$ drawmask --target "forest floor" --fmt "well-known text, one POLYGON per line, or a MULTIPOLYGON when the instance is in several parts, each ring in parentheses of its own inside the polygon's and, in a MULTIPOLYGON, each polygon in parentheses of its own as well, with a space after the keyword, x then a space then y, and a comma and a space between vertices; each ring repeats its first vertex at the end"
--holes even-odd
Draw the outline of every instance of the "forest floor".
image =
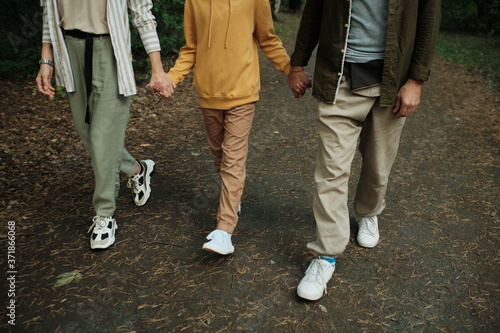
MULTIPOLYGON (((152 182, 153 194, 145 207, 136 207, 124 182, 118 199, 116 216, 119 226, 116 243, 106 251, 91 251, 87 232, 94 214, 91 203, 94 182, 89 157, 74 131, 67 98, 50 101, 37 94, 33 80, 2 80, 0 87, 0 209, 0 246, 2 250, 0 265, 6 276, 2 284, 0 330, 6 332, 410 332, 500 332, 499 125, 500 93, 487 88, 485 82, 464 68, 435 57, 430 81, 424 85, 422 102, 415 114, 407 120, 386 198, 388 205, 379 218, 381 241, 373 250, 360 247, 356 241, 357 227, 351 210, 352 229, 350 242, 344 254, 338 258, 336 271, 328 286, 328 294, 315 303, 299 299, 295 289, 313 256, 305 247, 315 236, 315 224, 312 212, 313 176, 318 138, 315 123, 316 104, 309 91, 303 99, 294 99, 286 84, 286 77, 262 56, 261 67, 262 90, 251 134, 243 211, 233 238, 236 253, 223 257, 200 250, 207 234, 214 229, 218 200, 219 183, 207 142, 198 100, 190 75, 168 101, 148 93, 142 81, 139 94, 134 98, 125 146, 138 159, 154 159, 157 167, 152 182), (8 267, 8 225, 15 225, 15 267, 8 267), (15 299, 15 326, 8 324, 9 304, 15 299), (11 276, 15 277, 15 297, 9 294, 11 276)), ((359 153, 353 164, 350 185, 350 208, 360 166, 359 153)), ((293 49, 293 40, 288 38, 283 41, 290 54, 293 49)))

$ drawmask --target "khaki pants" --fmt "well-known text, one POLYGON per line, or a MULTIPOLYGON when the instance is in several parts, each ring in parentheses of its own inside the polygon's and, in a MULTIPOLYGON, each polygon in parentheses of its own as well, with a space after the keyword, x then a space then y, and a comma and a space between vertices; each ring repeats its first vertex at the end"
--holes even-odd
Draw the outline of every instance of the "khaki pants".
POLYGON ((114 215, 120 184, 120 172, 129 177, 135 173, 136 160, 124 148, 126 126, 128 122, 131 98, 122 96, 118 92, 118 85, 117 68, 111 41, 109 37, 94 38, 93 55, 92 91, 87 102, 84 69, 85 40, 66 35, 66 42, 70 58, 71 66, 74 75, 76 91, 68 94, 75 128, 85 147, 90 152, 95 181, 95 189, 93 199, 93 205, 97 215, 110 217, 114 215), (90 125, 85 122, 87 103, 89 103, 90 117, 90 125))
POLYGON ((332 105, 318 102, 317 126, 320 138, 315 175, 315 191, 313 203, 313 210, 316 222, 316 240, 306 246, 321 255, 337 255, 344 251, 350 236, 350 229, 348 205, 348 182, 351 166, 359 137, 360 142, 359 149, 363 158, 362 169, 355 199, 355 210, 359 216, 372 216, 380 214, 385 207, 385 197, 390 171, 397 154, 401 132, 405 122, 405 118, 394 119, 391 108, 383 108, 379 106, 379 99, 369 92, 363 96, 350 92, 348 81, 344 81, 339 88, 336 104, 332 105))
POLYGON ((211 152, 214 158, 215 166, 221 180, 221 189, 217 220, 217 228, 232 234, 238 222, 237 209, 242 196, 246 174, 246 163, 248 151, 248 139, 254 115, 255 107, 254 102, 227 110, 202 109, 209 143, 211 148, 211 152))

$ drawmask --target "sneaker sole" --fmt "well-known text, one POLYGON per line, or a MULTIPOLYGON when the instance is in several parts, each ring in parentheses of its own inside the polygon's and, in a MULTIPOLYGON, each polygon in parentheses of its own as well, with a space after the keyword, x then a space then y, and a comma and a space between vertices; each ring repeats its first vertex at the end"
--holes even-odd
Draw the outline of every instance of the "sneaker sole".
POLYGON ((113 245, 115 241, 115 237, 112 237, 109 243, 98 245, 96 244, 92 245, 91 243, 91 249, 106 249, 113 245))
POLYGON ((316 301, 320 299, 324 296, 324 294, 323 292, 320 296, 309 294, 307 294, 299 291, 301 290, 297 289, 297 295, 303 299, 305 299, 311 301, 316 301))
POLYGON ((142 161, 146 166, 145 181, 144 179, 146 189, 146 193, 145 193, 143 198, 138 202, 135 202, 136 206, 144 206, 149 199, 151 194, 151 189, 150 184, 151 176, 154 172, 155 168, 155 163, 151 160, 145 160, 143 161, 142 161))
POLYGON ((226 255, 234 253, 234 247, 231 249, 226 249, 210 244, 204 244, 202 248, 202 249, 206 251, 215 253, 223 255, 226 255))
POLYGON ((359 241, 359 239, 357 239, 358 245, 359 245, 366 248, 372 248, 376 246, 378 244, 379 240, 378 240, 375 242, 367 243, 359 241))

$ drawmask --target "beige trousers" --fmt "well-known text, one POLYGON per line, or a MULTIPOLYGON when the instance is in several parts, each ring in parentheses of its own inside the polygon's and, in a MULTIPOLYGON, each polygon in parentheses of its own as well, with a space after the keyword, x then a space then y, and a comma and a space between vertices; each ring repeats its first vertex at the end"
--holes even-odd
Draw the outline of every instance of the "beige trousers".
POLYGON ((348 80, 341 84, 336 102, 332 105, 318 102, 317 125, 320 139, 315 174, 315 191, 313 203, 313 210, 316 222, 316 240, 308 244, 308 248, 321 255, 338 255, 344 251, 350 236, 350 229, 348 203, 348 183, 352 161, 355 154, 358 138, 360 142, 359 147, 363 159, 362 169, 355 199, 355 210, 359 216, 372 216, 380 214, 385 207, 385 197, 390 171, 397 154, 401 132, 405 122, 405 118, 394 119, 391 108, 383 108, 379 106, 378 93, 373 93, 376 89, 369 89, 362 92, 351 93, 348 80))
POLYGON ((238 220, 237 209, 242 196, 246 174, 246 163, 248 151, 248 140, 255 110, 255 103, 250 103, 230 109, 231 110, 202 109, 209 143, 217 172, 221 180, 221 189, 219 205, 217 217, 217 228, 232 234, 236 226, 238 220))

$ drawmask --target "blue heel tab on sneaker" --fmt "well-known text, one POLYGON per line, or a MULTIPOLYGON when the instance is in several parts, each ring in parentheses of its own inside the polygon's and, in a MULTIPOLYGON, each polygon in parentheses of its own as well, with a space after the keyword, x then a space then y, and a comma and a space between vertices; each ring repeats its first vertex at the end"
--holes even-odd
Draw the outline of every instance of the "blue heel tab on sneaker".
POLYGON ((321 256, 319 256, 319 259, 324 260, 328 262, 334 266, 335 266, 336 260, 336 258, 321 256))

